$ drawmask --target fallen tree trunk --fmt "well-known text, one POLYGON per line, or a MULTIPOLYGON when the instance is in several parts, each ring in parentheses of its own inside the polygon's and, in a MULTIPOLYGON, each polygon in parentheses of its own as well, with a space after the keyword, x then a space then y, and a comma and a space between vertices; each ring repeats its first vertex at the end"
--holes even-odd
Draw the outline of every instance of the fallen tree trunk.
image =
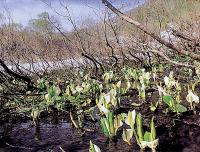
POLYGON ((32 80, 28 77, 23 75, 17 74, 19 73, 14 72, 8 68, 4 62, 4 60, 3 62, 0 58, 0 65, 8 75, 14 77, 14 78, 22 81, 26 83, 27 83, 28 89, 29 89, 33 88, 33 84, 32 80))

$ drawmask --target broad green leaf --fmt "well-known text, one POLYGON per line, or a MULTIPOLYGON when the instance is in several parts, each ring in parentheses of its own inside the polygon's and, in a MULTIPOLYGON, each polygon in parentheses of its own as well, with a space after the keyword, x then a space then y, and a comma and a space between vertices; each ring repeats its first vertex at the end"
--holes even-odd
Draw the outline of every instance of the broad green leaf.
POLYGON ((173 112, 176 112, 176 108, 174 100, 172 97, 173 96, 168 95, 164 95, 166 96, 163 96, 163 100, 170 108, 173 112))
POLYGON ((147 131, 146 131, 144 135, 144 141, 150 142, 151 140, 151 133, 147 131))
POLYGON ((109 80, 111 80, 114 76, 113 71, 107 71, 109 72, 105 72, 103 76, 103 78, 106 84, 107 82, 108 84, 109 80))
POLYGON ((174 102, 172 97, 169 95, 164 95, 163 97, 163 101, 170 107, 172 107, 172 102, 174 102))
POLYGON ((188 111, 187 110, 187 108, 180 104, 176 104, 176 106, 177 112, 181 112, 180 113, 188 111))
POLYGON ((55 94, 53 87, 54 86, 52 86, 48 88, 48 91, 49 97, 53 97, 55 94))

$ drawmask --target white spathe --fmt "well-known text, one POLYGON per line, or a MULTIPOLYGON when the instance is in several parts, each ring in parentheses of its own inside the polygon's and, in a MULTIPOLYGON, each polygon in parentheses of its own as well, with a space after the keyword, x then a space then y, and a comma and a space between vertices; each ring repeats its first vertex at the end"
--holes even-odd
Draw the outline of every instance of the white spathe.
POLYGON ((134 109, 131 113, 129 110, 128 115, 125 120, 125 123, 131 127, 132 129, 134 127, 136 116, 136 112, 134 109))
POLYGON ((103 105, 99 104, 97 105, 99 109, 99 110, 107 116, 109 112, 109 110, 103 105))
POLYGON ((155 150, 158 145, 159 141, 158 143, 158 139, 156 139, 156 140, 148 142, 149 141, 141 141, 141 145, 140 145, 143 150, 145 148, 148 147, 155 150))
POLYGON ((197 105, 199 102, 199 97, 190 90, 189 89, 188 94, 186 98, 186 100, 190 103, 195 102, 197 105))
POLYGON ((94 145, 94 148, 96 152, 101 152, 100 148, 96 145, 94 145))

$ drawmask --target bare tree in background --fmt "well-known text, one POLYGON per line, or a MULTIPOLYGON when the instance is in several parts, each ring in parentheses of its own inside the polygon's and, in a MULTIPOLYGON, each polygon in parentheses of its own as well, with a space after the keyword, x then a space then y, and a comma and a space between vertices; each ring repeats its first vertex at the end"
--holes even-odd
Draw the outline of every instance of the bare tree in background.
MULTIPOLYGON (((123 13, 113 6, 110 2, 106 0, 102 0, 103 3, 111 10, 117 15, 124 20, 133 25, 137 28, 143 32, 148 36, 149 36, 158 42, 162 45, 176 52, 178 56, 179 55, 182 55, 190 57, 193 60, 200 60, 200 55, 192 50, 186 50, 183 48, 177 46, 172 43, 169 42, 159 37, 159 36, 152 32, 143 25, 137 21, 129 17, 123 13)), ((193 67, 193 66, 186 63, 181 63, 174 61, 168 56, 166 54, 166 49, 159 50, 153 49, 149 49, 149 51, 150 51, 157 54, 169 62, 174 64, 182 66, 193 67)), ((188 39, 186 39, 187 36, 184 37, 184 34, 180 33, 179 34, 175 36, 178 36, 185 39, 186 40, 193 41, 193 43, 196 43, 196 44, 195 48, 199 42, 197 44, 197 41, 190 38, 188 39)), ((174 33, 178 33, 179 32, 174 29, 172 29, 174 33)))

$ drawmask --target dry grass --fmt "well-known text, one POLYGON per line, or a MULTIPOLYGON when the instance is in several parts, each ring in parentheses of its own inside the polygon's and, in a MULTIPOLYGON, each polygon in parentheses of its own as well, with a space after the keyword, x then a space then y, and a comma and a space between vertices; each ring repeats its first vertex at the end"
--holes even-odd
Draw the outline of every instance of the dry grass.
MULTIPOLYGON (((76 38, 74 32, 70 33, 66 33, 67 37, 74 43, 72 44, 65 41, 68 41, 59 34, 46 35, 30 33, 23 31, 18 32, 14 31, 10 32, 2 28, 0 31, 3 31, 4 34, 0 34, 1 42, 2 47, 6 47, 4 51, 0 52, 0 57, 6 60, 19 60, 25 62, 29 62, 31 59, 36 60, 40 59, 55 60, 62 58, 63 59, 73 56, 73 57, 80 56, 82 48, 80 45, 80 40, 76 38), (13 48, 13 52, 9 46, 15 45, 16 42, 17 46, 13 48), (23 56, 20 54, 23 53, 23 56)), ((200 20, 200 0, 149 0, 148 2, 133 10, 128 13, 137 20, 148 26, 148 28, 158 33, 166 28, 167 24, 172 22, 179 24, 185 23, 189 24, 194 22, 200 20)), ((98 56, 102 55, 107 56, 111 54, 111 49, 106 46, 104 28, 103 22, 98 24, 92 25, 88 28, 80 30, 79 33, 83 46, 88 53, 95 54, 98 56)), ((148 39, 146 35, 124 22, 120 20, 113 19, 115 24, 117 28, 116 32, 119 38, 121 36, 126 36, 130 35, 130 38, 137 37, 140 39, 148 39)), ((115 50, 115 53, 118 54, 118 50, 121 52, 121 48, 119 50, 115 41, 114 34, 108 23, 107 31, 106 31, 109 41, 115 50)))
POLYGON ((129 13, 132 17, 146 25, 151 29, 158 32, 158 29, 164 30, 166 27, 169 23, 183 24, 181 23, 192 23, 192 22, 200 20, 200 0, 150 0, 150 1, 131 11, 129 13))

